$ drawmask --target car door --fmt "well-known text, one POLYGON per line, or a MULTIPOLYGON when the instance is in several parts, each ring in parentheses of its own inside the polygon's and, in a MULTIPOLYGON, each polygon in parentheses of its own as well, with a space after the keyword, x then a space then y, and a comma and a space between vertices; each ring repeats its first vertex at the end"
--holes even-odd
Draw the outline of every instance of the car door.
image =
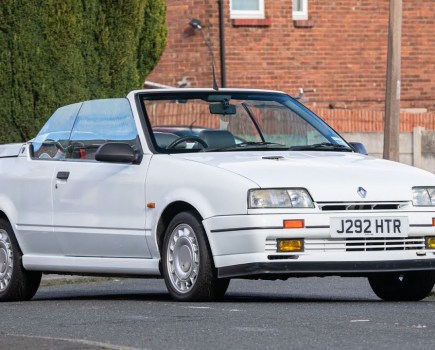
POLYGON ((24 255, 60 255, 61 251, 53 227, 52 179, 58 162, 62 161, 64 154, 64 145, 70 134, 74 121, 81 106, 81 103, 60 107, 49 119, 37 135, 26 148, 27 157, 16 157, 16 166, 11 177, 11 183, 4 189, 10 192, 18 209, 15 227, 24 255))
POLYGON ((67 256, 89 257, 146 258, 150 257, 145 235, 145 178, 150 156, 142 155, 141 147, 128 99, 107 99, 84 102, 73 127, 66 151, 65 161, 58 163, 53 178, 53 218, 54 230, 63 254, 67 256), (108 142, 120 142, 130 144, 137 152, 139 159, 133 164, 95 161, 95 154, 99 146, 108 142))
POLYGON ((47 254, 56 254, 60 251, 53 231, 52 204, 51 195, 52 189, 51 184, 55 166, 53 161, 38 158, 28 160, 24 157, 20 157, 15 160, 14 172, 9 180, 1 184, 5 187, 4 193, 11 193, 7 196, 13 199, 16 209, 15 228, 17 237, 19 240, 21 248, 24 254, 32 254, 36 255, 47 254))

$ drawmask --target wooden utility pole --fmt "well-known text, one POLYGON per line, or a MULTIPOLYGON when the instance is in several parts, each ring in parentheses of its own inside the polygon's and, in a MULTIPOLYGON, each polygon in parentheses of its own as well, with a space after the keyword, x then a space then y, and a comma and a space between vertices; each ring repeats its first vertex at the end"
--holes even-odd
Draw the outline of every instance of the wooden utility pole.
POLYGON ((384 140, 384 148, 383 157, 390 160, 399 161, 400 112, 400 98, 401 82, 400 78, 401 64, 401 41, 402 19, 402 0, 390 0, 389 15, 388 49, 387 60, 386 102, 385 107, 384 140))

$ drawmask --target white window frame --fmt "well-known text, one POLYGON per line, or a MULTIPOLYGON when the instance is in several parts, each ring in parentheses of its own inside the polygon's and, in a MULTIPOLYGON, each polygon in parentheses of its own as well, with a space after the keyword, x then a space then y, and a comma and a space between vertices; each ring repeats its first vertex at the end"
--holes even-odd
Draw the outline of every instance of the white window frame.
POLYGON ((295 0, 301 2, 302 6, 302 11, 298 11, 293 8, 293 4, 294 0, 292 0, 292 19, 295 20, 308 20, 308 0, 295 0))
POLYGON ((264 19, 265 17, 264 0, 257 0, 259 4, 259 10, 233 10, 233 0, 230 0, 230 18, 233 19, 264 19))

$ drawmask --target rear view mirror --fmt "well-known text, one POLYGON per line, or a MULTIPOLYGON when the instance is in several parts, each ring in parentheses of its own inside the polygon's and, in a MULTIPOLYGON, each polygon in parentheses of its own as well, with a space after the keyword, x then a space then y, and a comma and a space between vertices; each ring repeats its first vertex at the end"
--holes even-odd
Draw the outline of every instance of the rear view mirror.
POLYGON ((229 102, 225 102, 216 104, 211 104, 209 105, 210 113, 213 114, 228 115, 232 115, 236 114, 236 106, 228 103, 229 102))

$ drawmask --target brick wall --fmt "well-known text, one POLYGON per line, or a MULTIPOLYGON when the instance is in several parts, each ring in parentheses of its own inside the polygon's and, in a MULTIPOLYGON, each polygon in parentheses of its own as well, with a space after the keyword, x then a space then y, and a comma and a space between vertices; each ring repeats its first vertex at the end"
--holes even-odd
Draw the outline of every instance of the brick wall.
MULTIPOLYGON (((316 90, 307 94, 305 104, 322 108, 359 108, 382 109, 384 105, 389 0, 309 0, 309 21, 292 22, 291 0, 265 0, 266 21, 254 21, 245 25, 232 21, 229 15, 229 0, 224 0, 227 79, 227 86, 276 89, 295 95, 300 87, 316 90)), ((192 17, 202 20, 206 32, 209 25, 219 78, 218 4, 217 0, 167 0, 167 20, 169 29, 168 44, 159 64, 147 79, 159 83, 174 86, 184 77, 188 77, 192 87, 211 87, 211 73, 209 55, 200 32, 194 30, 187 24, 192 17)), ((402 108, 417 107, 435 111, 435 0, 405 0, 403 4, 402 61, 402 108)))
MULTIPOLYGON (((382 111, 365 109, 356 109, 348 110, 312 108, 312 110, 338 132, 384 132, 384 112, 382 111)), ((402 112, 400 115, 400 132, 410 132, 417 127, 422 127, 427 130, 435 131, 435 112, 431 112, 418 114, 402 112)))

